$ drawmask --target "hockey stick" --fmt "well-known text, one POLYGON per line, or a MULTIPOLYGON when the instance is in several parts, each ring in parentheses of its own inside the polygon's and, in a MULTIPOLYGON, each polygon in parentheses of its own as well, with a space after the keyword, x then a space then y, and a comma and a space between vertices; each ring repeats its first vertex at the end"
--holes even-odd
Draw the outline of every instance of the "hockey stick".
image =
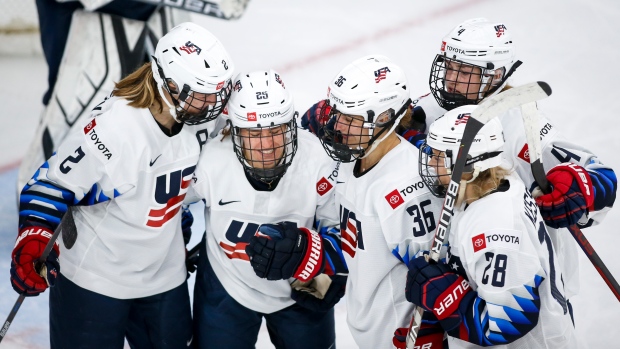
POLYGON ((161 5, 201 14, 226 20, 237 19, 241 17, 245 11, 249 0, 220 0, 219 2, 215 2, 207 0, 133 0, 156 5, 161 5))
MULTIPOLYGON (((41 255, 35 265, 37 272, 41 273, 41 264, 44 262, 51 251, 56 240, 61 233, 77 237, 77 233, 73 234, 72 230, 76 230, 71 209, 69 209, 64 215, 41 255)), ((25 294, 20 294, 7 318, 0 331, 0 342, 3 340, 7 332, 23 302, 25 298, 25 294)))
MULTIPOLYGON (((484 100, 477 107, 467 121, 460 144, 458 153, 447 190, 429 257, 435 262, 439 261, 440 252, 443 245, 454 213, 453 209, 456 202, 462 176, 469 151, 477 133, 489 120, 502 114, 511 109, 526 103, 533 102, 547 97, 552 93, 549 85, 544 82, 537 82, 513 88, 484 100)), ((416 305, 406 339, 406 349, 414 349, 417 337, 422 321, 423 308, 416 305)))
MULTIPOLYGON (((540 130, 539 123, 540 116, 535 103, 529 103, 521 106, 523 121, 525 129, 531 170, 535 180, 543 193, 550 193, 552 190, 548 182, 542 161, 542 148, 539 134, 540 130)), ((568 229, 586 255, 619 301, 620 301, 620 286, 596 252, 579 227, 575 224, 568 227, 568 229)))

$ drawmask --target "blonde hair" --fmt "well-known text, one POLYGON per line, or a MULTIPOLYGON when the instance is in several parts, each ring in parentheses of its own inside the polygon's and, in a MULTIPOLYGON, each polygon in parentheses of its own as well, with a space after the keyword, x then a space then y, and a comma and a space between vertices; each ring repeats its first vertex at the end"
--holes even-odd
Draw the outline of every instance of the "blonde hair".
POLYGON ((492 191, 497 189, 503 179, 510 174, 511 171, 500 166, 496 166, 479 173, 479 175, 471 182, 466 185, 471 188, 472 195, 466 199, 467 204, 477 200, 482 198, 487 195, 492 191))
POLYGON ((154 78, 150 62, 149 61, 114 85, 113 95, 116 96, 121 97, 130 101, 129 106, 137 108, 149 108, 155 104, 160 112, 163 112, 163 107, 161 97, 158 92, 157 84, 154 78))

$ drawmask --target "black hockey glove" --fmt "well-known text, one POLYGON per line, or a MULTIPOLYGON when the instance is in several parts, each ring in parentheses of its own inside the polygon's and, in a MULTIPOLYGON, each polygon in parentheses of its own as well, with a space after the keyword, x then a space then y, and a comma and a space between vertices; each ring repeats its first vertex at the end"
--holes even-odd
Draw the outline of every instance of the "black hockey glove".
POLYGON ((309 292, 292 289, 291 298, 296 301, 297 304, 309 310, 316 312, 326 312, 333 308, 345 294, 346 283, 347 281, 347 276, 336 275, 332 276, 328 276, 331 280, 329 287, 321 299, 309 292))
POLYGON ((323 262, 322 239, 317 233, 313 233, 306 228, 297 228, 294 223, 286 222, 275 224, 264 224, 259 227, 256 235, 251 238, 245 250, 250 259, 251 264, 257 276, 271 280, 281 280, 294 277, 303 282, 309 281, 323 270, 323 262))

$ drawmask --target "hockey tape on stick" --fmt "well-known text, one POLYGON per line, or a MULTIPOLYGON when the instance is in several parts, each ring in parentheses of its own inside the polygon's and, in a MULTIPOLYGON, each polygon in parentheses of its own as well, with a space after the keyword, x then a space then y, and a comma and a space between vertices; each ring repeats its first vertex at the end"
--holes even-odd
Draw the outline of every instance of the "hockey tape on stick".
MULTIPOLYGON (((71 219, 73 222, 73 218, 70 209, 63 217, 60 223, 56 229, 54 233, 47 244, 41 256, 35 264, 36 265, 44 262, 52 249, 56 240, 61 233, 63 229, 66 225, 67 220, 71 219)), ((0 331, 0 342, 2 341, 6 334, 10 326, 22 304, 25 298, 25 294, 20 294, 9 314, 0 331)), ((40 268, 36 268, 37 270, 40 268)))
MULTIPOLYGON (((547 194, 552 190, 548 182, 542 161, 542 147, 540 143, 540 116, 537 109, 536 104, 533 102, 521 105, 522 116, 527 140, 530 163, 533 176, 543 193, 547 194)), ((570 225, 568 229, 578 244, 584 252, 618 300, 620 301, 620 286, 609 270, 600 258, 581 230, 577 225, 570 225)))
POLYGON ((160 5, 179 9, 201 14, 226 20, 237 19, 241 17, 245 11, 249 0, 222 0, 218 2, 203 0, 133 0, 156 5, 160 5))
MULTIPOLYGON (((453 216, 461 179, 467 159, 467 155, 478 132, 489 120, 503 114, 513 108, 548 97, 551 93, 551 87, 546 82, 535 82, 510 89, 483 100, 471 115, 466 124, 453 170, 450 182, 447 189, 439 220, 430 252, 430 260, 439 261, 440 251, 443 245, 453 216)), ((414 349, 418 332, 422 323, 423 308, 416 305, 406 339, 406 349, 414 349)))
POLYGON ((78 235, 71 207, 70 206, 62 220, 59 227, 62 231, 62 238, 65 248, 71 249, 75 243, 77 239, 77 235, 78 235))

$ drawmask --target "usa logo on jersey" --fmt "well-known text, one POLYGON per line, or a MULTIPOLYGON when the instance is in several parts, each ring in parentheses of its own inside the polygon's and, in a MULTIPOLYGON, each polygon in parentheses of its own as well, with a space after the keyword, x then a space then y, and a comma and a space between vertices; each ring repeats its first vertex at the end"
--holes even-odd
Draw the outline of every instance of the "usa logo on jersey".
POLYGON ((179 211, 188 189, 196 166, 192 166, 181 170, 173 171, 157 177, 154 194, 154 199, 159 205, 149 210, 146 226, 157 228, 161 227, 175 216, 179 211))

